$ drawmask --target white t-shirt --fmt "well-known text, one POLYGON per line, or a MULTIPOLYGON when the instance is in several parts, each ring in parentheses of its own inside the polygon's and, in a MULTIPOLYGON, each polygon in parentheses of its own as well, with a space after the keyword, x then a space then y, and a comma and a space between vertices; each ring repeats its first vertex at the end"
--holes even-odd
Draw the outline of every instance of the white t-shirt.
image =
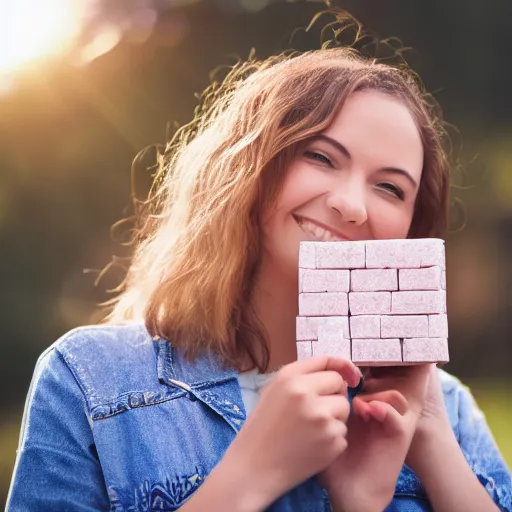
POLYGON ((273 372, 268 374, 259 374, 257 368, 247 372, 241 373, 237 376, 241 390, 242 396, 247 418, 254 408, 260 396, 262 388, 274 377, 277 372, 273 372))

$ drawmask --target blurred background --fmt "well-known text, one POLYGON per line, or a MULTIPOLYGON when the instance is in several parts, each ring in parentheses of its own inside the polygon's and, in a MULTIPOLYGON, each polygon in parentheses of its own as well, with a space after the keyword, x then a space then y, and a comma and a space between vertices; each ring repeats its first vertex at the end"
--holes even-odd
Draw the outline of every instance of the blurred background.
MULTIPOLYGON (((248 56, 252 46, 260 58, 291 47, 301 49, 319 47, 319 30, 306 33, 300 30, 326 5, 318 1, 249 0, 0 0, 0 391, 0 504, 5 501, 13 466, 24 402, 37 356, 68 329, 99 320, 98 304, 109 297, 107 291, 121 275, 111 276, 95 284, 99 272, 116 255, 127 255, 109 229, 114 223, 130 213, 131 163, 138 152, 152 143, 164 143, 174 121, 182 125, 192 118, 196 97, 209 82, 209 73, 216 67, 248 56)), ((452 193, 465 210, 464 221, 457 207, 447 245, 451 363, 446 367, 470 385, 487 418, 508 464, 512 465, 512 437, 507 433, 512 423, 512 345, 510 338, 512 323, 512 170, 512 95, 510 89, 512 74, 512 4, 507 0, 386 0, 333 1, 333 5, 348 10, 380 39, 399 38, 409 50, 404 55, 443 108, 446 120, 459 128, 453 132, 454 149, 463 167, 452 193)), ((149 152, 136 179, 141 197, 147 189, 154 153, 149 152)), ((400 44, 396 39, 389 39, 390 46, 400 44)))

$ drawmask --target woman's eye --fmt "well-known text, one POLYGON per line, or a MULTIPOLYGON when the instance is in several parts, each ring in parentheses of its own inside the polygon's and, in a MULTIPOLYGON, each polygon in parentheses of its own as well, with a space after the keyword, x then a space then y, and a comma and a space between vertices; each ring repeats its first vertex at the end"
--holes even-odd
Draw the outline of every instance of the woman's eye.
POLYGON ((405 196, 403 190, 396 186, 390 183, 387 183, 383 182, 385 183, 380 183, 378 186, 382 189, 383 189, 397 197, 398 199, 403 200, 405 196))
POLYGON ((306 151, 305 154, 306 157, 320 162, 326 164, 330 166, 332 166, 332 165, 331 161, 327 157, 320 153, 310 151, 306 151))

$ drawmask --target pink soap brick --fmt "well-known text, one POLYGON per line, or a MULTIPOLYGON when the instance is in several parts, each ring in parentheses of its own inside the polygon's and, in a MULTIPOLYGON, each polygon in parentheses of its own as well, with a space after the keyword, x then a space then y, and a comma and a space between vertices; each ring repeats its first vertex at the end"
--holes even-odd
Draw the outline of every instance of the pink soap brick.
POLYGON ((359 292, 370 291, 394 291, 398 290, 397 269, 361 269, 359 270, 352 270, 350 274, 350 287, 351 291, 359 292))
POLYGON ((433 338, 448 338, 448 322, 446 314, 441 314, 439 315, 429 315, 429 330, 428 337, 433 338))
POLYGON ((427 315, 412 315, 408 316, 381 316, 381 338, 423 338, 429 336, 429 321, 427 315))
POLYGON ((381 338, 381 317, 378 315, 364 315, 362 316, 354 316, 350 317, 350 337, 358 339, 371 338, 381 338))
POLYGON ((391 292, 349 292, 349 299, 350 315, 370 315, 389 314, 391 311, 391 292))
POLYGON ((310 341, 298 341, 296 345, 297 349, 297 360, 302 360, 308 358, 312 356, 312 342, 310 341))
POLYGON ((310 242, 304 241, 300 242, 299 255, 299 268, 315 268, 316 264, 316 247, 315 242, 310 242))
POLYGON ((339 321, 339 325, 341 326, 344 337, 348 339, 350 338, 349 331, 349 321, 348 316, 338 316, 308 317, 296 317, 296 330, 297 340, 318 340, 318 330, 320 325, 331 319, 339 321))
POLYGON ((428 238, 426 239, 417 239, 413 241, 417 243, 421 250, 421 267, 441 266, 442 270, 446 268, 445 261, 445 240, 433 238, 428 238))
POLYGON ((367 339, 363 340, 357 339, 352 339, 352 361, 355 363, 364 364, 381 363, 402 363, 402 351, 400 341, 399 339, 391 339, 387 340, 375 339, 367 339))
POLYGON ((301 293, 303 292, 302 285, 303 278, 304 274, 306 271, 306 269, 300 268, 299 267, 298 284, 298 292, 301 293))
POLYGON ((438 363, 445 363, 449 362, 448 343, 446 338, 416 338, 412 339, 403 339, 403 362, 414 362, 418 363, 423 362, 438 363))
POLYGON ((317 242, 316 253, 316 267, 326 269, 342 269, 365 268, 365 242, 357 242, 345 241, 343 242, 317 242))
POLYGON ((304 271, 302 278, 302 292, 349 292, 350 274, 350 270, 326 270, 310 269, 304 271))
POLYGON ((338 320, 334 319, 330 319, 319 326, 318 337, 318 341, 312 341, 312 352, 314 356, 321 355, 326 355, 345 358, 350 360, 351 352, 350 343, 350 339, 343 336, 343 324, 338 320))
POLYGON ((447 271, 443 270, 442 275, 442 289, 445 290, 446 290, 446 272, 447 271))
POLYGON ((396 240, 375 240, 366 242, 366 267, 374 269, 387 268, 420 268, 422 259, 421 253, 423 249, 416 239, 404 239, 396 240))
POLYGON ((299 316, 341 316, 348 315, 348 294, 341 292, 327 292, 325 293, 303 293, 299 294, 299 316))
POLYGON ((446 313, 446 291, 399 291, 397 292, 392 292, 392 303, 391 312, 396 315, 405 314, 425 314, 446 313))
POLYGON ((438 266, 433 267, 414 269, 400 269, 398 276, 400 290, 442 290, 442 269, 438 266))

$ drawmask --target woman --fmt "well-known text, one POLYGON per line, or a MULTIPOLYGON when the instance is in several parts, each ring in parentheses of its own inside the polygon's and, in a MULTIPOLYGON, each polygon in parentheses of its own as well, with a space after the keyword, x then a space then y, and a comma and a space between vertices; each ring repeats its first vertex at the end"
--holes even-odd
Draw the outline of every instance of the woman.
POLYGON ((410 72, 364 60, 347 49, 326 49, 299 55, 282 55, 263 61, 252 60, 234 68, 222 85, 209 88, 196 119, 177 133, 167 149, 151 197, 154 207, 146 220, 127 279, 107 325, 80 328, 62 337, 40 357, 29 393, 20 446, 7 510, 61 510, 306 511, 474 511, 508 510, 512 505, 511 476, 469 392, 454 378, 430 365, 373 372, 350 409, 346 386, 357 386, 362 375, 350 361, 323 357, 297 362, 295 334, 299 242, 303 240, 358 240, 442 236, 446 222, 449 184, 440 123, 410 72))

